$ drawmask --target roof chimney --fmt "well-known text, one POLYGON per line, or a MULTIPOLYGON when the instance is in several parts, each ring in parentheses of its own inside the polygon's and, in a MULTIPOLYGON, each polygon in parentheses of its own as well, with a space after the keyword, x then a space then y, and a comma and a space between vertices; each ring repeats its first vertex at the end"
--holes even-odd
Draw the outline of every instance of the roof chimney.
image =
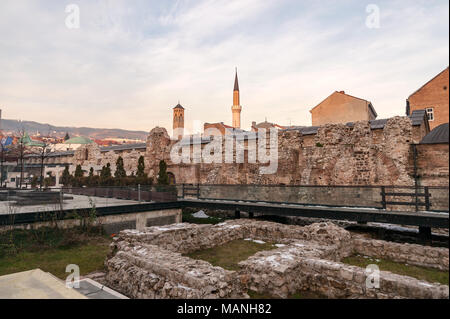
POLYGON ((345 94, 345 91, 339 91, 339 93, 345 94))

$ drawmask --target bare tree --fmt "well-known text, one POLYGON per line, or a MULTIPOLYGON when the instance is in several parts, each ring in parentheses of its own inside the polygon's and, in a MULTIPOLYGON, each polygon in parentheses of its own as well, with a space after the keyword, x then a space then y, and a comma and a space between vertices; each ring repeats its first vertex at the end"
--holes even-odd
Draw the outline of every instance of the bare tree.
MULTIPOLYGON (((7 137, 5 136, 4 135, 0 125, 0 139, 1 137, 0 146, 0 153, 1 151, 0 158, 0 188, 3 187, 4 176, 3 175, 3 168, 5 160, 6 145, 5 144, 7 140, 7 137)), ((0 124, 1 122, 1 109, 0 111, 0 124)))
MULTIPOLYGON (((3 169, 5 160, 5 157, 6 147, 3 141, 4 136, 1 141, 0 144, 0 153, 1 151, 0 158, 0 188, 3 187, 4 175, 3 169)), ((0 134, 1 135, 2 135, 1 131, 0 134)))
POLYGON ((22 186, 24 177, 24 159, 26 154, 27 148, 24 138, 25 138, 26 134, 25 128, 22 126, 17 129, 17 134, 18 140, 17 145, 18 159, 20 167, 20 176, 19 187, 21 190, 22 186))
MULTIPOLYGON (((41 146, 39 146, 40 168, 40 190, 42 190, 44 173, 44 162, 48 155, 49 148, 51 144, 48 140, 44 140, 42 141, 41 142, 41 146)), ((50 136, 50 128, 49 126, 47 137, 49 138, 50 136)))

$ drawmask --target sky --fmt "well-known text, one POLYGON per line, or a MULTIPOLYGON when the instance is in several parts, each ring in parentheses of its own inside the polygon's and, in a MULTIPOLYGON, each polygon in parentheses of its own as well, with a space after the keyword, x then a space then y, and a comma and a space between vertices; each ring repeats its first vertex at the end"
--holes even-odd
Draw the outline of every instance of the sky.
POLYGON ((179 101, 185 108, 185 126, 191 131, 194 121, 230 123, 235 66, 238 70, 242 111, 241 116, 242 128, 249 129, 253 121, 260 122, 266 120, 283 125, 311 125, 310 110, 333 92, 343 90, 347 93, 371 101, 380 118, 405 115, 405 98, 449 65, 449 2, 428 0, 349 1, 251 0, 181 0, 177 1, 121 0, 0 0, 0 107, 3 111, 3 118, 29 120, 60 126, 80 126, 150 131, 154 126, 172 127, 172 109, 179 101), (79 28, 73 28, 73 8, 66 12, 66 7, 73 4, 79 9, 79 28))

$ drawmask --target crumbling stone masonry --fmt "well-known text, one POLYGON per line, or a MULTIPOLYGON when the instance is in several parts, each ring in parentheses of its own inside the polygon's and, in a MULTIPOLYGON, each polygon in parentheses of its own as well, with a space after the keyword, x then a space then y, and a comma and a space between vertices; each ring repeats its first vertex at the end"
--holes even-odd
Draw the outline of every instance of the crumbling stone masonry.
MULTIPOLYGON (((146 172, 154 181, 158 173, 160 160, 165 160, 168 165, 168 171, 175 179, 176 183, 226 184, 317 185, 391 185, 414 186, 414 160, 412 144, 418 144, 429 131, 424 112, 424 118, 394 117, 384 120, 354 122, 350 125, 338 124, 328 124, 318 127, 301 127, 278 131, 278 168, 275 174, 260 174, 259 168, 267 164, 249 163, 249 148, 248 135, 244 140, 244 163, 219 163, 172 163, 170 152, 178 141, 171 139, 165 128, 157 127, 150 131, 145 145, 137 144, 124 149, 102 148, 95 144, 84 145, 75 151, 63 152, 48 155, 44 161, 46 165, 53 166, 57 164, 62 168, 67 164, 72 174, 78 164, 87 172, 92 166, 97 174, 105 164, 110 163, 113 173, 118 156, 122 156, 127 174, 136 173, 138 158, 144 155, 146 172)), ((448 186, 449 171, 448 160, 448 143, 442 144, 417 145, 418 182, 420 186, 448 186)), ((39 156, 27 156, 26 164, 40 164, 39 156)), ((194 156, 193 145, 188 144, 182 148, 188 148, 193 160, 194 156)), ((204 148, 209 142, 205 142, 200 146, 204 148)), ((236 159, 236 150, 232 157, 236 159)))
POLYGON ((386 258, 401 262, 447 270, 448 266, 449 251, 445 248, 425 247, 418 245, 406 245, 364 238, 359 235, 352 236, 348 231, 331 223, 318 223, 303 227, 269 222, 242 219, 214 225, 174 224, 162 227, 149 227, 142 230, 126 230, 121 232, 111 245, 111 251, 105 263, 107 285, 132 298, 248 298, 247 291, 250 289, 259 293, 266 293, 283 298, 303 290, 314 291, 332 298, 449 298, 449 286, 417 280, 413 278, 380 271, 380 289, 366 288, 366 269, 341 263, 342 258, 357 253, 386 258), (276 243, 278 248, 270 251, 261 251, 239 263, 240 271, 229 271, 200 260, 194 260, 182 255, 199 249, 205 249, 224 244, 233 240, 247 238, 255 239, 276 243))
MULTIPOLYGON (((274 174, 261 175, 259 171, 260 164, 248 163, 248 141, 244 143, 244 163, 216 164, 200 163, 182 163, 176 164, 171 161, 170 152, 176 141, 171 139, 164 128, 157 127, 150 131, 147 142, 146 155, 148 177, 156 177, 159 161, 164 159, 168 164, 168 171, 173 174, 177 183, 226 184, 342 185, 395 185, 414 186, 412 144, 418 144, 427 132, 425 122, 419 125, 413 123, 410 118, 397 116, 386 120, 382 126, 366 121, 356 122, 351 125, 337 124, 329 124, 318 127, 314 134, 300 129, 284 130, 278 131, 278 171, 274 174)), ((428 167, 423 160, 419 162, 419 173, 424 177, 418 181, 423 186, 442 186, 444 180, 448 181, 448 163, 440 162, 438 167, 428 167)), ((194 155, 193 145, 187 145, 191 154, 192 159, 194 155)), ((448 156, 448 144, 445 150, 448 156)), ((435 149, 434 145, 428 148, 435 149)))

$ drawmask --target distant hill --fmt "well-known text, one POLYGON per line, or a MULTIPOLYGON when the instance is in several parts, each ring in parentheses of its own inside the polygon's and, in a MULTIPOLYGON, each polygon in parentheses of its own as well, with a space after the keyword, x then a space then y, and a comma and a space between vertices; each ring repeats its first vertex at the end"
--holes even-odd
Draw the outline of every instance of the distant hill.
POLYGON ((50 135, 56 137, 64 137, 67 131, 71 137, 78 136, 83 136, 88 137, 91 139, 103 139, 114 138, 133 139, 146 140, 147 138, 148 132, 142 131, 134 131, 119 129, 87 128, 89 127, 67 127, 55 126, 48 124, 44 124, 32 121, 23 121, 3 119, 1 121, 1 129, 5 132, 15 132, 19 129, 22 128, 32 136, 38 132, 42 135, 47 135, 50 130, 50 135))

